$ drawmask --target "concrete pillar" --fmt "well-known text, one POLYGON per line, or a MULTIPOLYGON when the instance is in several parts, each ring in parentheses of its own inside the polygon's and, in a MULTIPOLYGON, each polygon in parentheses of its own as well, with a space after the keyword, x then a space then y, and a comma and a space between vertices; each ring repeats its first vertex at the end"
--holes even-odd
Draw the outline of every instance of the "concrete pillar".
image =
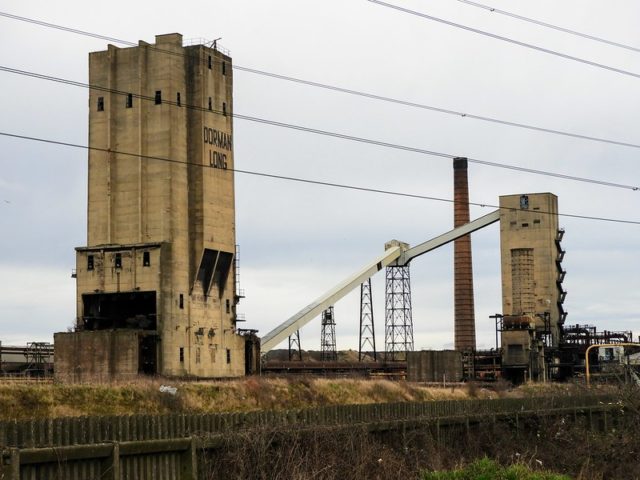
MULTIPOLYGON (((475 331, 475 319, 473 281, 471 239, 470 234, 454 241, 454 327, 455 335, 454 344, 456 350, 474 350, 476 346, 475 331)), ((459 157, 453 159, 454 177, 454 228, 470 222, 467 165, 467 159, 459 157)))

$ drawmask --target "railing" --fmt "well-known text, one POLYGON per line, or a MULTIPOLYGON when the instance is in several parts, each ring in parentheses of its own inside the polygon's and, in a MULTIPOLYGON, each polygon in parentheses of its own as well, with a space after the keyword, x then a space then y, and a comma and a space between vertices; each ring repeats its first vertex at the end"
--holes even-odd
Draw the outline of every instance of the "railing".
POLYGON ((220 45, 216 40, 212 40, 206 39, 202 37, 197 37, 195 38, 183 39, 183 46, 203 45, 213 49, 219 51, 225 55, 230 57, 230 50, 220 45))

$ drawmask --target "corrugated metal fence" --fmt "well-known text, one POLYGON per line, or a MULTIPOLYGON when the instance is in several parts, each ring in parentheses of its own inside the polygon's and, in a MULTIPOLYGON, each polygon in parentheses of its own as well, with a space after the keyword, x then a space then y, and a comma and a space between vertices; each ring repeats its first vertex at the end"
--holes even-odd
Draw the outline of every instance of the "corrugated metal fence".
POLYGON ((428 421, 437 419, 472 418, 477 419, 494 417, 498 415, 516 416, 526 413, 549 413, 563 411, 601 411, 609 409, 614 400, 610 397, 596 396, 513 399, 442 401, 418 403, 399 403, 360 405, 343 405, 284 411, 263 411, 236 413, 113 416, 61 418, 0 422, 0 449, 2 449, 0 479, 106 479, 121 480, 151 478, 155 480, 166 479, 197 479, 197 457, 203 450, 220 444, 220 439, 238 432, 265 429, 287 430, 317 427, 355 425, 361 424, 389 428, 412 421, 428 421))

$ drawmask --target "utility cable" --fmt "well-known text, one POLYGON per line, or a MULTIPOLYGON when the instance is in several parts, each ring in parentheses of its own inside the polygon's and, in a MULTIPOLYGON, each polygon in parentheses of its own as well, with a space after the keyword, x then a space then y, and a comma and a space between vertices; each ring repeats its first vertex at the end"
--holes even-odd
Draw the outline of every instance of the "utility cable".
POLYGON ((546 133, 599 142, 634 148, 640 148, 640 144, 629 143, 614 140, 547 128, 479 115, 418 103, 341 87, 292 77, 241 66, 235 65, 232 67, 237 70, 278 79, 319 88, 325 89, 376 100, 416 108, 467 118, 546 133))
POLYGON ((506 42, 534 50, 577 62, 635 78, 640 78, 640 74, 638 73, 625 70, 566 54, 560 52, 499 35, 457 23, 396 5, 377 0, 368 0, 369 2, 402 12, 440 23, 460 29, 506 42))
MULTIPOLYGON (((390 103, 466 118, 551 134, 633 148, 640 148, 640 144, 631 143, 548 128, 485 116, 448 109, 356 90, 279 74, 233 64, 231 68, 235 70, 319 88, 390 103)), ((59 30, 100 39, 129 46, 139 46, 134 42, 115 38, 33 19, 0 12, 0 16, 59 30)), ((158 52, 177 56, 188 57, 186 54, 164 49, 148 44, 144 44, 145 47, 158 52)), ((222 62, 213 58, 211 63, 216 64, 222 62)))
MULTIPOLYGON (((162 100, 163 104, 219 115, 231 117, 247 121, 337 138, 345 140, 368 144, 426 155, 452 159, 461 156, 453 154, 440 152, 399 144, 318 129, 246 115, 211 109, 194 105, 184 104, 166 100, 162 100)), ((596 179, 558 173, 489 161, 467 157, 469 162, 492 167, 533 174, 553 177, 562 179, 636 191, 640 191, 640 186, 629 185, 596 179)), ((54 82, 126 96, 131 92, 122 91, 32 72, 10 68, 0 65, 0 71, 17 74, 54 82)), ((138 94, 130 94, 135 98, 155 102, 155 98, 138 94)))
MULTIPOLYGON (((409 198, 450 203, 454 203, 453 199, 407 193, 359 186, 333 182, 315 180, 306 178, 287 176, 234 168, 220 169, 224 171, 269 178, 302 183, 366 192, 409 198)), ((43 143, 111 154, 133 157, 141 159, 159 161, 190 166, 215 169, 216 168, 209 165, 169 158, 120 151, 108 148, 95 147, 67 142, 4 132, 0 131, 0 136, 43 143)), ((536 213, 571 218, 625 224, 640 225, 640 221, 585 215, 558 213, 547 211, 536 211, 536 213)), ((471 206, 510 210, 515 209, 486 203, 466 202, 471 206)))
POLYGON ((516 19, 552 29, 591 40, 633 51, 640 52, 640 48, 620 43, 592 35, 569 29, 528 17, 495 8, 491 6, 468 0, 458 0, 459 2, 490 11, 491 12, 511 17, 516 19))

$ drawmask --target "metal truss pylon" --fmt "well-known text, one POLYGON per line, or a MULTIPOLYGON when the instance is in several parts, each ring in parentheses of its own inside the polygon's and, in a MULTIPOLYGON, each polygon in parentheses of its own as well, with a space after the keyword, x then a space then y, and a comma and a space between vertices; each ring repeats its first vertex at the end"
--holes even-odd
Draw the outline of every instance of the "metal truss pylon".
POLYGON ((367 352, 371 352, 374 361, 377 361, 377 355, 375 339, 375 335, 374 320, 372 300, 371 277, 361 284, 360 293, 360 325, 359 348, 359 362, 363 362, 363 357, 367 352))
POLYGON ((297 331, 288 337, 288 357, 289 361, 293 361, 295 356, 300 361, 302 361, 302 354, 300 338, 300 330, 295 330, 297 331))
POLYGON ((337 354, 335 332, 334 307, 332 306, 322 312, 321 341, 321 361, 337 361, 337 354))
POLYGON ((406 360, 406 352, 413 351, 414 347, 410 279, 409 265, 404 266, 387 266, 386 271, 385 330, 385 361, 399 361, 406 360))

